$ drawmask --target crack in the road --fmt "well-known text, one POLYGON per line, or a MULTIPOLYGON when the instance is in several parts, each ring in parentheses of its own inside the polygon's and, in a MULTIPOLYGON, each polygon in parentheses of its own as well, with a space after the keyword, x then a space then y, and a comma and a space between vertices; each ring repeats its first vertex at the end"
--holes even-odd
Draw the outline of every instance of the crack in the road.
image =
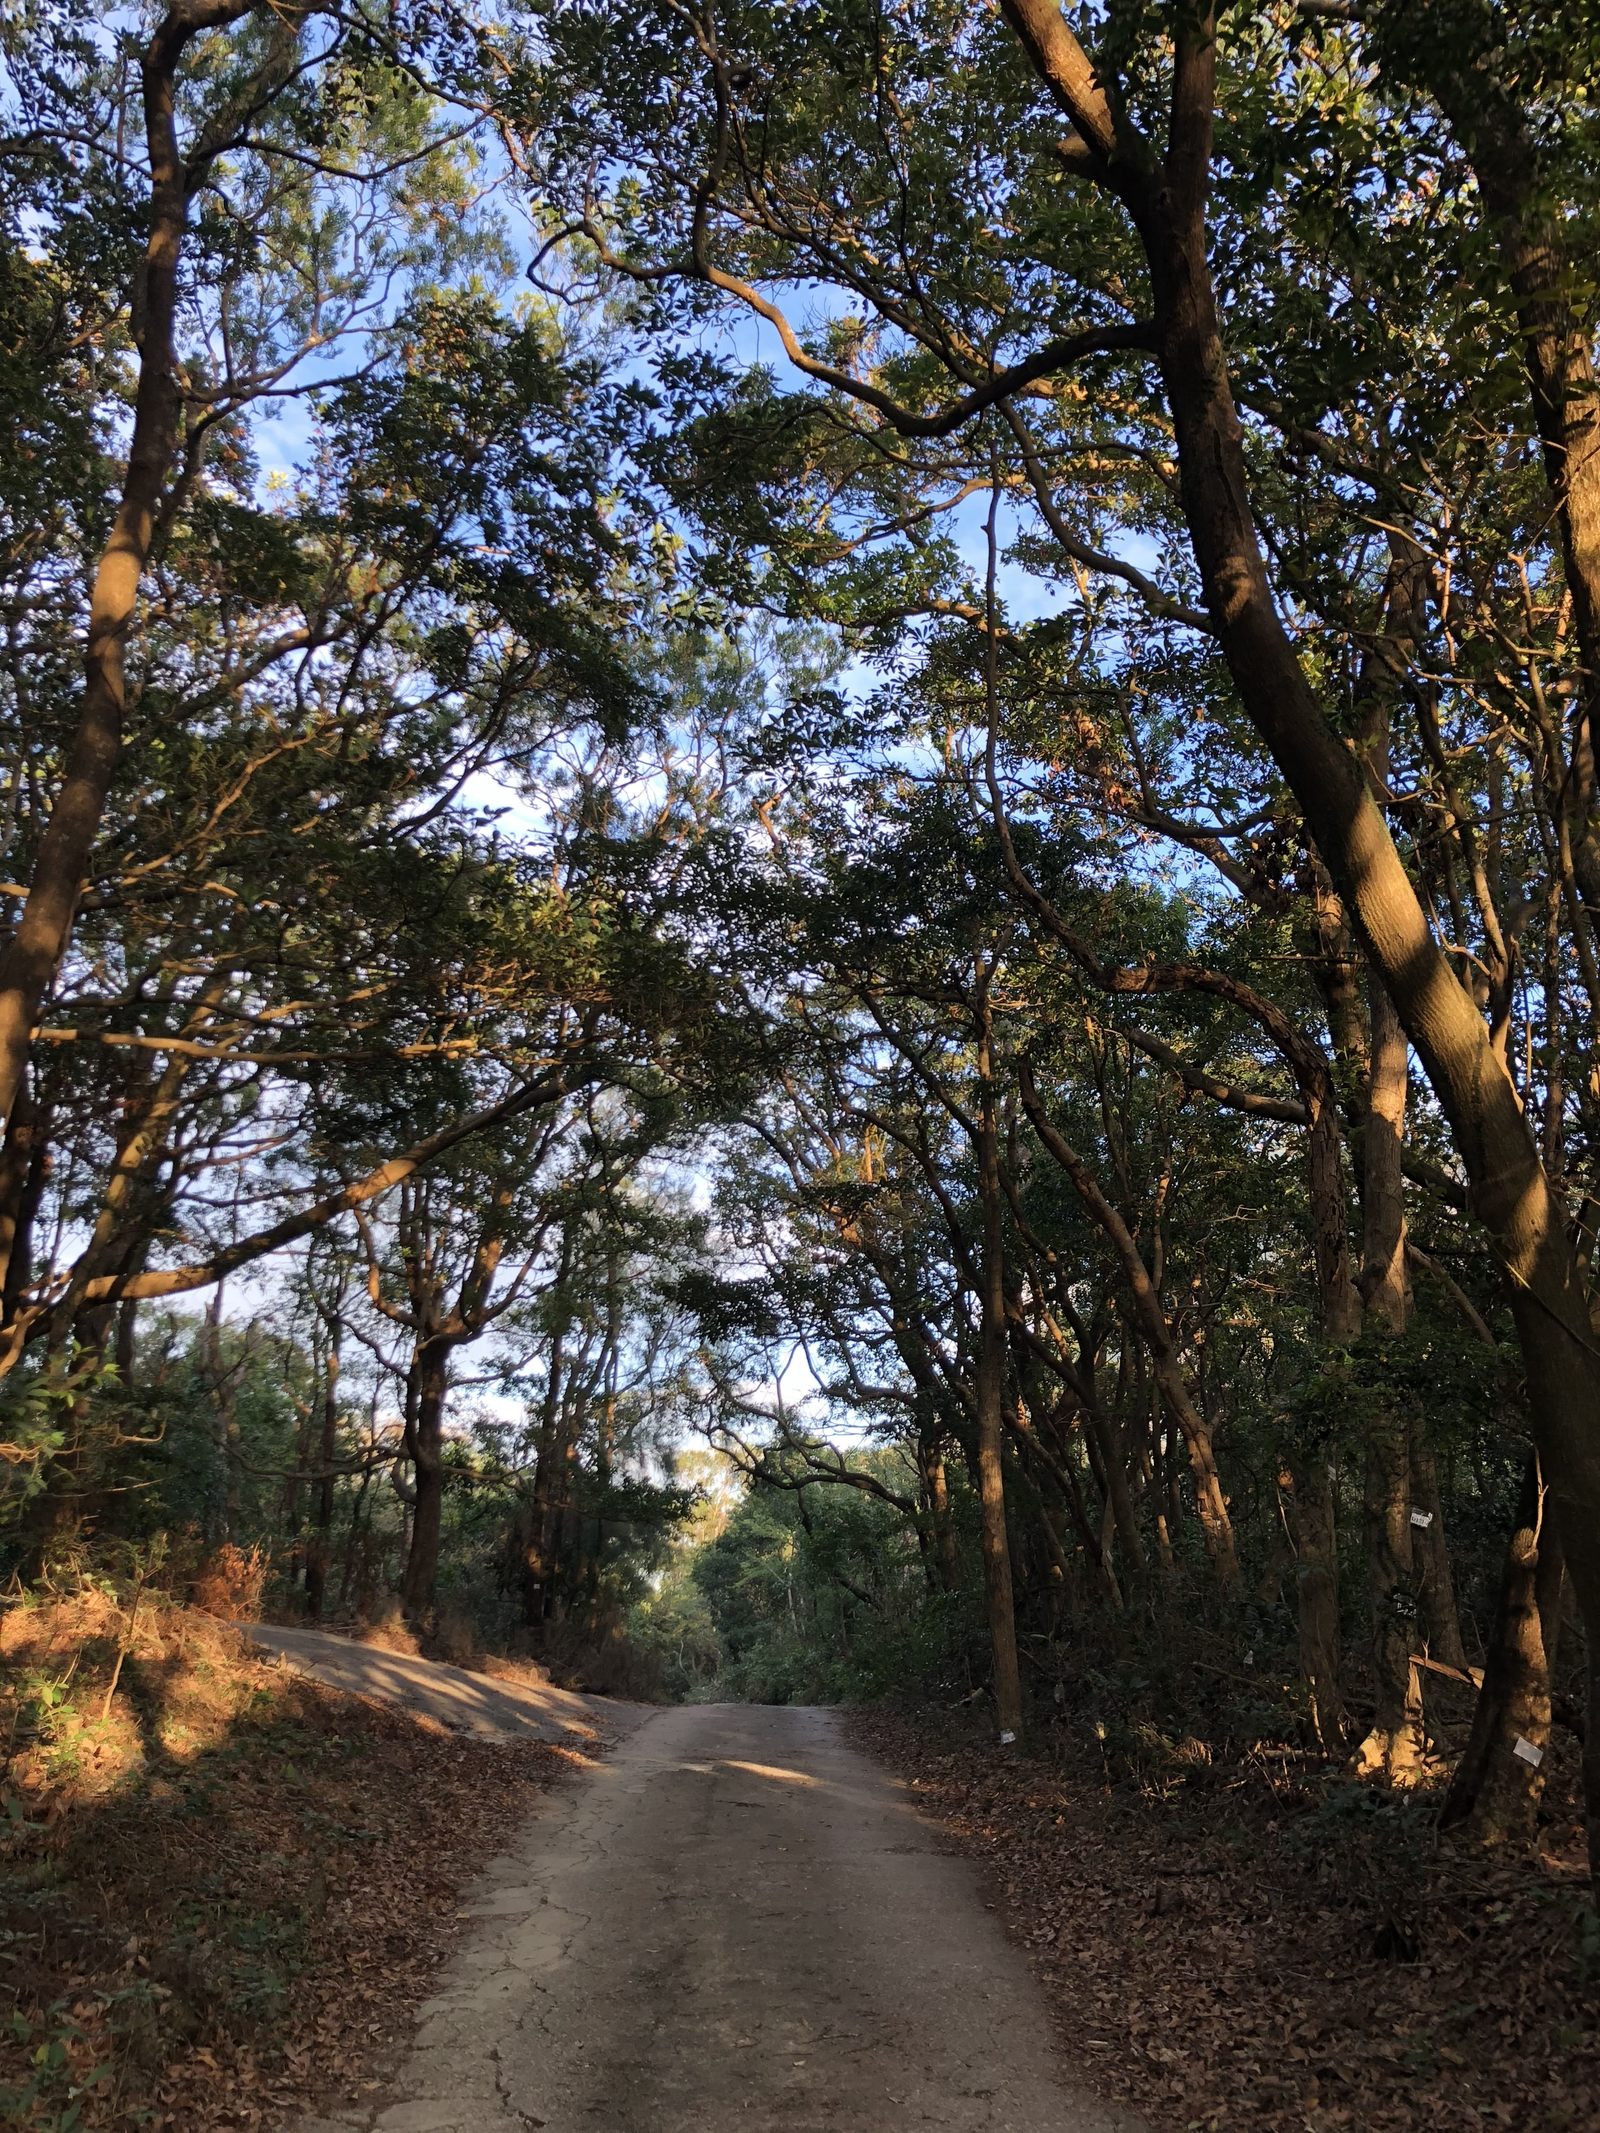
POLYGON ((501 2050, 498 2044, 491 2048, 491 2061, 494 2068, 495 2088, 504 2114, 523 2129, 537 2129, 546 2127, 548 2122, 545 2118, 523 2110, 516 2103, 509 2088, 501 2050))

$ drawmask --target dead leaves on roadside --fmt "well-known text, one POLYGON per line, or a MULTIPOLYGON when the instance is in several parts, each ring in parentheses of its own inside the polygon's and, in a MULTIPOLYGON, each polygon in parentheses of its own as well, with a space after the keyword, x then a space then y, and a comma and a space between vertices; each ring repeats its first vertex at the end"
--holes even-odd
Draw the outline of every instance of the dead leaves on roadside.
POLYGON ((582 1758, 538 1743, 467 1738, 383 1706, 356 1701, 282 1675, 268 1706, 238 1719, 225 1741, 187 1759, 157 1756, 122 1788, 29 1826, 12 1848, 0 1935, 15 2020, 0 2041, 0 2090, 10 2096, 5 2122, 53 2130, 75 2102, 85 2132, 138 2125, 195 2133, 265 2133, 370 2082, 387 2045, 408 2033, 458 1926, 459 1896, 547 1785, 582 1758))
POLYGON ((1438 1853, 1421 1802, 1394 1809, 1337 1781, 1324 1792, 1224 1783, 1147 1790, 1109 1785, 1097 1757, 998 1759, 986 1741, 951 1742, 948 1713, 855 1715, 856 1736, 908 1783, 918 1804, 986 1869, 1009 1929, 1022 1944, 1057 2009, 1068 2072, 1098 2092, 1136 2109, 1158 2133, 1477 2133, 1513 2125, 1526 2133, 1595 2133, 1600 2127, 1600 1947, 1585 1961, 1579 1926, 1581 1880, 1567 1867, 1438 1853))

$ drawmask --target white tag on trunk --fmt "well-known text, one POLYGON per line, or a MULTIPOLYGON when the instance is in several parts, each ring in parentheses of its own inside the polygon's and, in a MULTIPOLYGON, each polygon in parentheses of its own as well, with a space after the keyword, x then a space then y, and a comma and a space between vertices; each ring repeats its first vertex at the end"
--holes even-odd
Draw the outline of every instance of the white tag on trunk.
POLYGON ((1525 1738, 1519 1735, 1514 1744, 1514 1756, 1535 1767, 1541 1764, 1544 1758, 1544 1750, 1525 1738))
POLYGON ((1017 1736, 1013 1730, 1002 1730, 999 1735, 999 1745, 1006 1746, 1014 1744, 1017 1736))
POLYGON ((1413 1527, 1424 1529, 1431 1527, 1435 1515, 1430 1511, 1414 1508, 1410 1511, 1410 1522, 1413 1527))

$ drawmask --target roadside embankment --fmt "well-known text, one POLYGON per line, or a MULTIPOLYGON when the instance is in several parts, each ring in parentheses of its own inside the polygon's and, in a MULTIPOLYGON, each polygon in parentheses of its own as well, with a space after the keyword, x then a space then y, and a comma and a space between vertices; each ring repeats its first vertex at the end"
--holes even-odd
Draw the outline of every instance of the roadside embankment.
POLYGON ((457 1930, 458 1897, 545 1787, 585 1765, 601 1746, 592 1728, 554 1740, 454 1730, 433 1713, 348 1695, 287 1669, 228 1624, 165 1596, 95 1586, 67 1597, 14 1603, 0 1615, 0 1985, 9 2017, 0 2035, 0 2120, 35 2133, 151 2125, 198 2133, 276 2126, 327 2094, 331 2069, 355 2095, 389 2039, 407 2030, 457 1930))

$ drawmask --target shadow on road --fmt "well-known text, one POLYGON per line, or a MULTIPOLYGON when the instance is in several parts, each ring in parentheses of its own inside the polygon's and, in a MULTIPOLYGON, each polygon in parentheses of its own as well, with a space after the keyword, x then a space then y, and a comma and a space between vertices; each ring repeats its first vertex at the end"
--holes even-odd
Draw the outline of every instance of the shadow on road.
POLYGON ((386 1700, 453 1729, 478 1735, 587 1743, 637 1716, 639 1708, 563 1690, 546 1683, 505 1681, 472 1673, 450 1665, 391 1652, 320 1631, 261 1624, 239 1625, 252 1640, 293 1667, 343 1692, 386 1700))

